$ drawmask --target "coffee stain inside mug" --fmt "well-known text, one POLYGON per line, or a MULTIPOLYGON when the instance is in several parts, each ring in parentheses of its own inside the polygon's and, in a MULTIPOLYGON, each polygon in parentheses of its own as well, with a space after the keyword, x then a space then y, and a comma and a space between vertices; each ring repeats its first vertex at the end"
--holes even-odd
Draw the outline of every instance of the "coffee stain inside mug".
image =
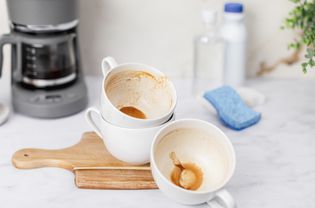
POLYGON ((133 117, 141 119, 146 119, 146 115, 140 110, 132 106, 125 106, 127 107, 123 107, 119 110, 122 112, 132 117, 133 117))
POLYGON ((165 75, 157 75, 149 72, 144 69, 125 69, 125 70, 113 74, 109 74, 107 78, 104 81, 104 86, 105 94, 109 101, 120 111, 132 117, 140 119, 154 119, 159 118, 169 112, 172 108, 175 101, 173 98, 173 92, 171 84, 165 75), (130 109, 137 105, 136 109, 130 109))
POLYGON ((171 174, 171 181, 176 185, 185 189, 190 190, 197 190, 201 185, 203 181, 203 173, 201 169, 194 163, 181 163, 177 158, 175 152, 171 152, 170 154, 170 158, 171 158, 174 165, 174 168, 171 174))

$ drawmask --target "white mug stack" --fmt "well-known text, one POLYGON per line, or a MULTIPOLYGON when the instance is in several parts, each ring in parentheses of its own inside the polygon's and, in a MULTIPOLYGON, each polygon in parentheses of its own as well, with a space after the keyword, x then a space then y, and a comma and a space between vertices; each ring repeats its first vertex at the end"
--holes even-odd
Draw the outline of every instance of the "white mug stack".
POLYGON ((159 129, 174 119, 174 110, 176 105, 177 99, 176 91, 173 84, 166 77, 163 73, 153 67, 147 65, 136 63, 117 64, 115 60, 111 57, 105 57, 102 62, 103 81, 100 98, 101 102, 100 110, 94 107, 89 108, 86 113, 87 120, 96 133, 103 139, 109 152, 117 158, 125 162, 133 164, 144 164, 149 162, 150 158, 150 147, 155 134, 159 129), (130 107, 134 107, 144 113, 147 118, 143 119, 130 116, 120 111, 124 107, 130 107))
POLYGON ((102 71, 104 76, 100 98, 100 109, 93 107, 88 108, 86 112, 86 119, 95 132, 102 138, 109 152, 118 159, 131 164, 141 165, 150 162, 153 177, 158 187, 165 195, 182 204, 193 205, 208 203, 211 208, 236 208, 234 199, 224 188, 231 178, 234 172, 236 159, 233 146, 226 135, 217 127, 202 120, 190 119, 175 120, 174 112, 177 101, 177 96, 174 86, 163 73, 153 67, 147 65, 136 63, 117 64, 113 57, 105 57, 102 62, 102 71), (171 152, 175 151, 182 164, 189 163, 197 164, 202 171, 203 179, 200 186, 195 190, 188 190, 174 184, 171 179, 171 175, 174 165, 169 156, 171 152), (131 107, 139 111, 143 114, 141 118, 123 111, 122 109, 131 107))

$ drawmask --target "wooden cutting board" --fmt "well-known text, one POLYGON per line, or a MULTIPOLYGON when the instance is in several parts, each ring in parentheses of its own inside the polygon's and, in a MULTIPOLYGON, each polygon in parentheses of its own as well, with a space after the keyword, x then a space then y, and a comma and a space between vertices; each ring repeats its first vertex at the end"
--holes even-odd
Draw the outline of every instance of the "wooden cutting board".
POLYGON ((113 157, 107 150, 102 139, 97 136, 94 132, 87 132, 83 134, 81 141, 77 144, 68 148, 57 150, 34 149, 30 148, 17 151, 12 158, 12 162, 16 168, 23 169, 29 169, 45 167, 57 167, 69 170, 75 173, 75 183, 79 188, 102 189, 153 189, 157 188, 152 176, 149 164, 141 166, 134 166, 123 162, 113 157))

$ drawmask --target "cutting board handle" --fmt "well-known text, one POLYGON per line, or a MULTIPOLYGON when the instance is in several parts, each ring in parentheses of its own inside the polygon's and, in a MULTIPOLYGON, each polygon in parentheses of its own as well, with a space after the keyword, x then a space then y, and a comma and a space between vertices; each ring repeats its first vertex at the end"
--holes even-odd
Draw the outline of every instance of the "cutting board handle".
POLYGON ((16 168, 23 169, 28 169, 46 167, 57 167, 67 169, 72 171, 73 169, 73 164, 72 164, 66 160, 64 160, 64 151, 62 150, 53 150, 37 149, 33 149, 29 148, 27 149, 23 149, 18 151, 14 154, 12 158, 12 162, 16 168))
POLYGON ((12 158, 12 162, 15 167, 21 169, 28 169, 46 167, 56 167, 66 169, 72 171, 78 167, 96 167, 112 165, 121 167, 122 166, 129 166, 111 156, 107 150, 102 139, 92 132, 86 132, 82 135, 82 139, 76 144, 72 146, 62 149, 41 149, 29 148, 20 150, 15 153, 12 158))

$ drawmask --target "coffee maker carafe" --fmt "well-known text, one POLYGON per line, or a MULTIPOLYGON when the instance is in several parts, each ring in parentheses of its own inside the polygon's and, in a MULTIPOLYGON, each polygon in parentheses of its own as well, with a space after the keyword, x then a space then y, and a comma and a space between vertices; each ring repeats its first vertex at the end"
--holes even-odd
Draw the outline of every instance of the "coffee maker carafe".
POLYGON ((7 0, 8 11, 9 15, 11 32, 0 37, 0 74, 1 76, 3 58, 2 49, 5 44, 12 44, 11 54, 12 82, 12 100, 14 109, 19 112, 33 117, 52 118, 65 116, 73 114, 83 109, 87 104, 87 90, 83 79, 80 61, 77 32, 78 20, 76 0, 7 0))

